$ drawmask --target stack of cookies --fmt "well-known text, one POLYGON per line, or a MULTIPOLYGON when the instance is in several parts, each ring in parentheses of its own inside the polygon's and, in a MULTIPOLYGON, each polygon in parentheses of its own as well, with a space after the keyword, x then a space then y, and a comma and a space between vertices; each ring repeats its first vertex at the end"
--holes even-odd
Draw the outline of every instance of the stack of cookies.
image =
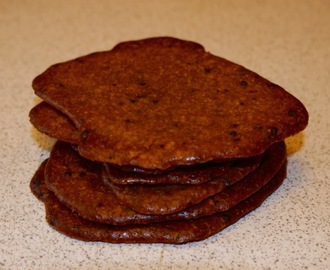
POLYGON ((308 122, 308 114, 302 103, 279 86, 272 83, 246 68, 206 52, 202 46, 196 43, 168 37, 161 37, 120 43, 109 51, 95 53, 52 66, 33 80, 34 92, 44 100, 30 111, 30 122, 41 132, 57 139, 48 159, 43 162, 31 181, 30 187, 35 196, 44 202, 46 209, 46 219, 55 230, 74 238, 87 241, 100 241, 114 243, 167 243, 180 244, 204 239, 219 232, 259 206, 268 196, 280 186, 286 176, 287 159, 284 139, 305 129, 308 122))

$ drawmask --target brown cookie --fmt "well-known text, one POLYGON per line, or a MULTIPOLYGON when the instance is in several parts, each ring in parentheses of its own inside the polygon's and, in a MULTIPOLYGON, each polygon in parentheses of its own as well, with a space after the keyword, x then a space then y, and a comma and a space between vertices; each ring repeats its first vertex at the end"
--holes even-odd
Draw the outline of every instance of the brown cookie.
MULTIPOLYGON (((179 169, 165 173, 163 171, 149 170, 145 170, 135 167, 120 167, 105 163, 105 173, 115 184, 131 184, 135 183, 144 184, 198 184, 209 181, 216 176, 219 176, 225 172, 229 167, 233 160, 226 161, 222 162, 221 161, 210 163, 206 163, 193 166, 183 166, 179 169)), ((76 144, 79 142, 79 135, 72 121, 65 115, 55 108, 45 102, 41 102, 30 111, 30 122, 41 132, 51 137, 59 140, 76 144)))
POLYGON ((164 215, 179 212, 186 208, 199 203, 207 198, 212 196, 222 191, 228 186, 233 184, 239 181, 258 167, 261 159, 261 155, 258 156, 236 160, 229 170, 225 173, 208 182, 197 185, 184 185, 180 184, 162 185, 117 185, 108 180, 110 178, 104 178, 104 183, 110 188, 120 201, 132 209, 142 214, 159 215, 164 215))
POLYGON ((121 168, 108 164, 109 163, 104 164, 104 175, 107 179, 115 184, 121 185, 130 184, 145 184, 149 185, 166 184, 181 184, 196 185, 204 183, 220 177, 226 173, 230 169, 230 165, 234 162, 232 160, 227 162, 210 162, 201 164, 197 164, 192 166, 180 166, 172 170, 163 172, 158 174, 151 174, 137 173, 135 172, 122 170, 121 168))
POLYGON ((33 85, 36 94, 69 117, 73 122, 79 134, 78 148, 80 153, 88 159, 120 165, 126 165, 150 169, 164 170, 173 166, 194 164, 216 159, 222 159, 248 157, 260 154, 270 145, 304 129, 308 121, 308 114, 304 106, 297 99, 280 87, 241 66, 206 52, 202 46, 192 42, 166 37, 120 43, 110 51, 95 53, 52 66, 34 80, 33 85))
POLYGON ((63 141, 77 144, 79 141, 79 134, 76 128, 71 120, 65 115, 61 112, 45 102, 41 102, 32 109, 29 114, 30 121, 37 130, 53 138, 59 139, 59 140, 63 141))
POLYGON ((228 187, 223 191, 197 205, 188 208, 178 213, 167 215, 143 215, 129 208, 120 202, 115 195, 104 186, 101 175, 101 167, 79 156, 68 144, 61 142, 57 142, 54 147, 47 165, 47 169, 45 174, 48 188, 53 191, 62 203, 83 217, 90 220, 99 222, 119 225, 134 224, 144 224, 172 220, 185 220, 213 214, 217 212, 227 210, 248 197, 269 181, 282 165, 285 160, 285 147, 284 143, 275 144, 269 148, 263 156, 260 166, 253 172, 236 184, 228 187))
POLYGON ((76 239, 87 241, 99 241, 113 243, 157 243, 180 244, 202 240, 212 235, 217 233, 226 227, 234 223, 247 214, 255 209, 273 192, 280 186, 286 175, 286 165, 283 165, 281 169, 273 179, 250 197, 229 210, 205 217, 194 220, 184 221, 172 221, 142 225, 137 225, 117 226, 94 222, 82 218, 70 209, 61 204, 55 195, 47 189, 44 182, 42 165, 33 178, 30 185, 34 194, 45 203, 46 211, 46 218, 48 222, 53 228, 61 233, 76 239))
MULTIPOLYGON (((234 160, 226 160, 221 162, 221 160, 217 160, 212 163, 207 163, 193 166, 182 166, 174 171, 164 173, 164 171, 154 170, 146 170, 138 167, 124 166, 119 167, 106 163, 104 165, 106 174, 111 180, 117 184, 131 184, 135 183, 148 184, 198 184, 209 181, 216 176, 219 176, 226 171, 234 160)), ((77 130, 72 121, 68 117, 58 110, 45 102, 41 102, 30 111, 30 121, 34 126, 39 131, 51 137, 59 140, 76 144, 79 142, 79 135, 77 130)))
POLYGON ((72 148, 70 144, 58 141, 53 148, 45 170, 45 179, 47 187, 57 196, 62 203, 85 218, 92 220, 113 224, 149 223, 150 219, 132 210, 119 202, 117 198, 104 184, 102 178, 102 169, 101 165, 90 161, 82 157, 72 148))
POLYGON ((30 182, 30 188, 31 192, 35 195, 35 197, 42 201, 45 201, 44 195, 45 196, 49 194, 49 191, 45 184, 44 177, 44 173, 46 165, 48 161, 48 159, 47 159, 42 162, 37 170, 34 175, 31 181, 30 182))

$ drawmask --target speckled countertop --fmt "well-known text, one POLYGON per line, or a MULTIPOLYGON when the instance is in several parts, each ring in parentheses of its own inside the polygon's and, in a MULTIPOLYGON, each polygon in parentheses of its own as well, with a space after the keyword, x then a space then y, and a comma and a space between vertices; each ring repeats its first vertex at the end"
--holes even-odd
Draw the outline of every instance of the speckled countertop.
POLYGON ((189 269, 330 269, 330 153, 329 148, 330 132, 330 1, 273 0, 198 1, 194 0, 138 1, 126 1, 63 0, 55 1, 38 0, 32 1, 0 0, 0 122, 1 126, 0 139, 0 269, 189 269), (47 157, 53 141, 45 136, 39 134, 29 125, 28 114, 30 108, 40 100, 34 96, 31 86, 32 79, 51 64, 95 51, 110 49, 117 43, 121 41, 161 35, 168 35, 199 42, 212 52, 243 65, 282 86, 301 100, 306 106, 310 114, 310 124, 305 131, 287 140, 289 153, 289 165, 287 180, 261 207, 222 232, 204 241, 180 246, 158 244, 154 245, 118 245, 99 243, 87 243, 71 239, 57 233, 46 224, 43 204, 35 199, 29 189, 29 181, 40 162, 47 157))

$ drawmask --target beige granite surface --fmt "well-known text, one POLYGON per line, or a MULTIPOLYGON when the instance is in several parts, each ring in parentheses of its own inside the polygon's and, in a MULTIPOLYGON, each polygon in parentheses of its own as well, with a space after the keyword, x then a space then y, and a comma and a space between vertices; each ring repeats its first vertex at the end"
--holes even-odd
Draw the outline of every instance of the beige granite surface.
POLYGON ((330 129, 330 0, 325 0, 239 0, 227 1, 167 0, 163 1, 129 0, 110 1, 84 0, 28 1, 20 0, 0 0, 0 214, 0 269, 201 269, 330 269, 330 153, 329 149, 330 129), (29 109, 40 100, 34 96, 31 86, 32 79, 51 64, 96 51, 110 49, 120 41, 167 35, 199 42, 212 52, 243 65, 282 86, 301 100, 306 106, 310 114, 310 124, 305 131, 287 140, 289 151, 289 167, 286 182, 261 207, 222 232, 204 241, 180 246, 158 244, 118 245, 99 243, 87 243, 70 239, 52 230, 45 221, 43 204, 35 199, 29 189, 29 181, 40 162, 47 157, 53 141, 45 136, 38 134, 31 126, 28 119, 29 109))

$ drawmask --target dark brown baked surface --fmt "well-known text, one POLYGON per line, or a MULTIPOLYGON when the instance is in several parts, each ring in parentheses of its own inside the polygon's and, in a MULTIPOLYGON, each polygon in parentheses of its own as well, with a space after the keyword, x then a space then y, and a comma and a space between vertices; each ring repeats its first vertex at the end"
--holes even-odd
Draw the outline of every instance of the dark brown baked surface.
POLYGON ((278 85, 239 65, 207 52, 200 44, 168 37, 161 37, 120 43, 110 51, 98 52, 54 65, 33 80, 34 92, 44 100, 30 111, 30 121, 40 132, 57 139, 48 159, 41 164, 30 183, 30 188, 34 195, 45 204, 47 221, 56 230, 71 237, 86 241, 100 241, 114 243, 165 243, 180 244, 202 240, 220 231, 255 209, 274 191, 280 186, 286 176, 287 157, 284 139, 303 130, 308 124, 308 112, 301 102, 278 85))
MULTIPOLYGON (((155 170, 146 170, 138 167, 124 166, 119 167, 106 163, 104 164, 105 170, 104 169, 105 175, 117 184, 132 184, 136 183, 151 184, 198 184, 209 181, 216 176, 219 176, 224 173, 235 160, 217 160, 212 163, 204 163, 193 166, 184 166, 171 172, 155 170)), ((57 109, 43 101, 32 108, 29 114, 30 121, 37 130, 49 136, 58 140, 75 144, 79 144, 79 134, 75 126, 69 118, 57 109)))
POLYGON ((304 129, 308 121, 308 114, 301 102, 283 89, 246 68, 206 52, 202 46, 195 43, 167 37, 162 37, 121 43, 109 51, 95 53, 52 66, 33 80, 33 87, 37 95, 70 118, 74 124, 79 135, 78 147, 80 154, 89 159, 119 165, 126 165, 150 169, 164 170, 177 165, 186 165, 205 162, 209 160, 248 157, 263 153, 268 146, 304 129))
POLYGON ((85 159, 78 155, 67 143, 57 142, 52 151, 45 174, 46 182, 47 187, 55 194, 62 203, 85 218, 94 221, 118 225, 135 224, 144 224, 172 220, 181 220, 194 219, 204 216, 227 210, 248 197, 258 190, 272 178, 280 168, 286 159, 284 143, 277 143, 271 146, 264 154, 259 167, 253 172, 235 184, 227 187, 222 191, 198 204, 187 208, 180 212, 168 215, 143 215, 133 210, 118 200, 114 193, 103 183, 101 172, 101 166, 85 159))
POLYGON ((178 212, 188 207, 196 204, 222 191, 227 187, 239 181, 258 168, 262 156, 259 156, 237 160, 226 173, 208 182, 197 185, 184 185, 180 184, 160 185, 117 185, 112 183, 108 178, 104 179, 106 184, 114 193, 120 201, 136 211, 144 214, 159 215, 164 215, 178 212))
POLYGON ((76 128, 72 122, 68 117, 58 110, 45 102, 42 102, 32 108, 29 114, 30 121, 35 128, 39 131, 53 138, 63 141, 78 144, 80 137, 80 135, 76 128))
POLYGON ((139 173, 132 171, 127 171, 115 166, 105 163, 103 172, 105 178, 115 184, 122 185, 143 184, 150 185, 179 184, 198 185, 207 182, 209 182, 214 179, 223 176, 230 168, 234 162, 233 160, 225 162, 209 162, 200 164, 196 164, 192 166, 188 165, 184 166, 180 166, 174 169, 157 174, 149 174, 139 173))
POLYGON ((46 210, 46 217, 47 221, 53 228, 61 233, 73 238, 86 241, 99 241, 113 243, 157 243, 182 244, 195 241, 199 241, 217 233, 228 226, 234 223, 247 214, 255 209, 270 195, 280 186, 286 175, 286 162, 282 167, 278 173, 266 184, 250 197, 230 209, 226 211, 194 220, 184 221, 171 221, 142 225, 135 225, 117 226, 94 222, 84 219, 70 209, 63 205, 52 192, 48 190, 45 184, 43 171, 45 163, 43 163, 32 179, 30 185, 32 191, 38 198, 44 202, 46 210))
MULTIPOLYGON (((182 166, 178 168, 165 171, 153 170, 146 170, 138 167, 126 166, 119 167, 106 163, 104 164, 105 170, 104 169, 105 175, 117 184, 132 184, 136 183, 149 184, 198 184, 209 181, 216 176, 222 175, 235 160, 217 160, 211 163, 204 163, 193 166, 182 166)), ((69 118, 57 109, 43 101, 35 106, 29 113, 30 121, 37 130, 49 136, 58 140, 75 144, 79 144, 79 134, 75 126, 69 118)))
POLYGON ((35 173, 34 174, 30 182, 30 189, 34 196, 41 201, 45 201, 46 200, 45 195, 46 197, 49 193, 49 191, 45 184, 45 180, 44 175, 45 168, 48 161, 48 159, 45 159, 39 166, 35 173))

